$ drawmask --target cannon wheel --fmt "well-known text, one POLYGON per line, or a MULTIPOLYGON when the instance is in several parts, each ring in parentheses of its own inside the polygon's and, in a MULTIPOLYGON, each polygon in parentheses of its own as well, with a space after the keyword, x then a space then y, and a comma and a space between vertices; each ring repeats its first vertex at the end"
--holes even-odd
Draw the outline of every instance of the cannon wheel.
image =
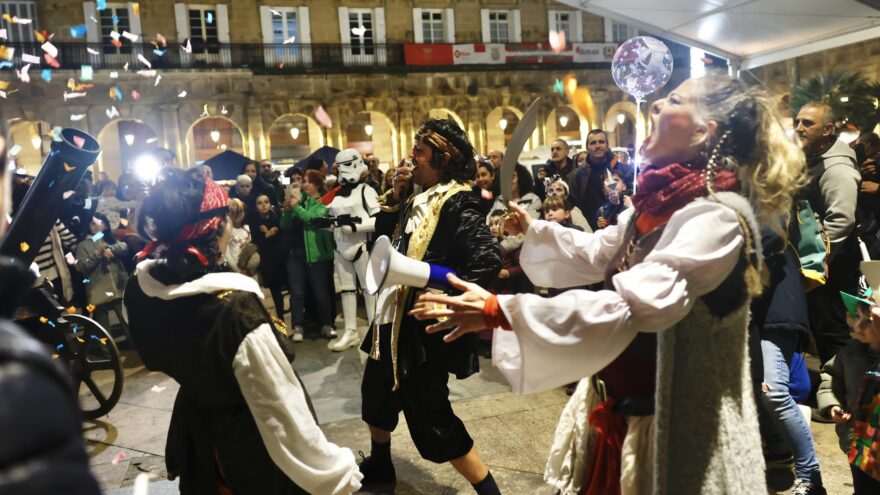
POLYGON ((63 318, 68 321, 75 337, 68 341, 70 353, 66 358, 74 381, 74 387, 77 393, 84 418, 95 419, 108 413, 119 401, 123 387, 123 375, 119 351, 110 334, 93 319, 77 314, 66 314, 63 318), (93 373, 106 370, 112 373, 112 382, 99 384, 93 373), (89 393, 82 394, 81 390, 84 385, 89 393))

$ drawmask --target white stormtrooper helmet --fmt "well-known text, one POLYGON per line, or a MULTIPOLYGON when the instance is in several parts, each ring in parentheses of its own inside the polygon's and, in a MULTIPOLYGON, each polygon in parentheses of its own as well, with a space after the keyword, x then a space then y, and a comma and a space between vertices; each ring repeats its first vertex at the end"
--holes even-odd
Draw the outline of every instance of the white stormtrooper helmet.
POLYGON ((355 184, 359 182, 362 176, 369 169, 357 150, 350 148, 341 151, 336 155, 336 160, 338 171, 338 180, 341 185, 351 184, 355 184))

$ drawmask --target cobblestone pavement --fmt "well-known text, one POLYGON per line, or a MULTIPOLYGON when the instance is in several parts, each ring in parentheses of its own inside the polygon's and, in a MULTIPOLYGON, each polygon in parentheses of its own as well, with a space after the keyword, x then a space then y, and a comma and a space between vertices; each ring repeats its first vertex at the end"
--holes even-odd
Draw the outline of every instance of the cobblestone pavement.
MULTIPOLYGON (((561 389, 525 396, 515 396, 500 374, 487 359, 481 359, 481 372, 465 380, 450 379, 449 386, 455 410, 464 421, 504 494, 552 494, 542 480, 543 469, 557 419, 568 398, 561 389)), ((146 370, 133 352, 124 352, 125 386, 121 401, 107 416, 84 424, 91 466, 106 493, 114 495, 131 494, 135 476, 146 472, 152 478, 150 495, 178 493, 176 482, 167 481, 163 455, 171 410, 178 385, 166 375, 146 370)), ((354 451, 369 451, 369 433, 360 419, 360 385, 365 355, 356 348, 337 354, 326 349, 326 339, 307 339, 297 347, 295 366, 313 401, 320 423, 331 440, 354 451)), ((435 495, 470 494, 473 490, 448 464, 438 465, 422 460, 411 441, 402 415, 401 423, 392 437, 392 452, 399 480, 395 493, 435 495)), ((848 495, 852 492, 848 465, 839 449, 832 425, 813 423, 812 427, 829 495, 848 495)), ((791 472, 775 471, 769 477, 769 482, 775 489, 786 490, 792 483, 791 472)))

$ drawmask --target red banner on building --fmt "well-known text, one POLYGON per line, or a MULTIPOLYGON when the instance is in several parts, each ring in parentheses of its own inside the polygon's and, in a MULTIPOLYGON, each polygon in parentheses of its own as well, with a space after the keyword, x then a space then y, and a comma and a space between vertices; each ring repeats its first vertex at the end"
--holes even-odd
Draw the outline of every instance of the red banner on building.
POLYGON ((416 66, 447 65, 453 65, 453 45, 447 44, 405 44, 404 48, 406 64, 416 66))
POLYGON ((405 44, 406 65, 433 66, 445 65, 530 64, 591 63, 611 62, 618 45, 611 43, 577 43, 569 45, 565 51, 556 54, 547 43, 527 43, 505 44, 496 43, 486 44, 405 44))

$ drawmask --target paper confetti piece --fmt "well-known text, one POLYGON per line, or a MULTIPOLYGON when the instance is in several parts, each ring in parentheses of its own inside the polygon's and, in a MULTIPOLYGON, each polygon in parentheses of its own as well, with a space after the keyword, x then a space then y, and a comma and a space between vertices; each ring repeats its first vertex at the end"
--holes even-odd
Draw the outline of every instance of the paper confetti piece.
POLYGON ((111 71, 109 74, 109 78, 113 79, 117 79, 119 76, 118 72, 116 71, 111 71))
POLYGON ((285 65, 285 63, 283 62, 281 63, 280 63, 278 67, 279 69, 283 69, 285 65))
POLYGON ((24 18, 20 18, 16 16, 11 16, 7 13, 4 13, 2 16, 3 19, 12 24, 17 24, 28 25, 32 23, 32 19, 24 18))
POLYGON ((185 98, 187 96, 187 92, 184 90, 178 94, 179 99, 180 98, 185 98))
POLYGON ((151 63, 140 53, 138 53, 137 56, 138 60, 149 68, 151 68, 151 63))
POLYGON ((4 91, 0 90, 0 97, 4 98, 2 99, 7 99, 7 93, 4 91))
POLYGON ((81 69, 80 80, 83 81, 91 81, 93 77, 93 70, 92 66, 88 65, 81 65, 81 69))
POLYGON ((141 70, 137 71, 137 75, 138 74, 145 77, 152 77, 156 75, 156 70, 151 69, 149 70, 141 70))
POLYGON ((139 4, 138 2, 134 2, 130 4, 133 14, 135 17, 139 17, 139 4))
POLYGON ((203 107, 203 111, 200 117, 204 117, 209 115, 208 109, 207 106, 208 106, 206 102, 203 107))
MULTIPOLYGON (((15 52, 15 48, 6 47, 4 46, 0 46, 0 58, 7 60, 12 60, 15 52)), ((12 66, 12 63, 7 66, 12 66)))
POLYGON ((166 389, 168 387, 162 387, 155 385, 151 388, 151 392, 158 393, 160 393, 166 389))
POLYGON ((153 50, 153 53, 159 57, 162 57, 166 52, 166 50, 161 50, 157 48, 153 50))
POLYGON ((366 32, 366 28, 365 27, 361 25, 362 26, 356 27, 351 29, 351 33, 359 37, 363 36, 366 32))
POLYGON ((85 138, 78 136, 74 135, 73 138, 74 143, 76 147, 82 149, 85 143, 85 138))
POLYGON ((41 49, 45 52, 50 55, 54 58, 57 58, 58 54, 58 49, 51 42, 47 41, 41 45, 41 49))
POLYGON ((162 78, 161 74, 159 75, 157 75, 154 83, 154 87, 158 85, 162 78))
POLYGON ((89 17, 92 22, 96 24, 98 23, 97 19, 93 16, 90 15, 89 17))
POLYGON ((113 30, 109 32, 109 34, 112 39, 115 40, 119 40, 120 36, 120 35, 117 31, 113 30))
POLYGON ((41 62, 41 58, 30 54, 22 54, 21 58, 23 62, 30 64, 40 64, 41 62))
MULTIPOLYGON (((76 313, 76 308, 73 306, 71 306, 67 308, 66 311, 68 314, 72 314, 76 313)), ((76 331, 76 327, 75 325, 73 330, 74 332, 76 331)), ((70 254, 69 252, 68 254, 70 254)))
POLYGON ((122 46, 122 42, 118 39, 111 39, 110 41, 113 46, 117 48, 121 48, 122 46))
POLYGON ((41 44, 46 42, 47 40, 47 36, 45 32, 42 32, 42 33, 35 29, 33 32, 36 40, 41 44))
POLYGON ((72 99, 84 97, 88 94, 84 92, 65 92, 64 95, 64 100, 66 101, 72 99))
POLYGON ((91 236, 91 240, 94 242, 96 242, 104 238, 104 234, 103 232, 99 232, 91 236))
POLYGON ((28 72, 31 66, 31 64, 27 64, 18 72, 18 76, 21 80, 21 81, 25 83, 29 83, 30 81, 30 77, 28 74, 28 72))
POLYGON ((191 40, 188 38, 185 43, 186 44, 182 45, 183 50, 187 53, 191 53, 192 51, 191 40))
POLYGON ((107 8, 106 1, 107 0, 97 0, 97 4, 96 6, 99 11, 107 8))
POLYGON ((95 308, 95 306, 91 304, 89 304, 86 306, 86 310, 90 313, 94 312, 95 308))
POLYGON ((87 50, 88 53, 92 55, 100 55, 100 52, 92 48, 88 47, 87 50))
POLYGON ((89 284, 90 282, 91 281, 87 278, 85 278, 82 280, 83 284, 89 284))
POLYGON ((214 20, 214 16, 212 12, 209 11, 207 14, 206 19, 206 24, 208 25, 212 25, 214 20))
POLYGON ((60 355, 55 353, 54 352, 51 356, 52 359, 55 360, 60 358, 60 355))
POLYGON ((129 40, 134 43, 135 43, 139 40, 139 36, 135 34, 130 33, 126 31, 123 31, 122 36, 123 37, 129 40))
POLYGON ((141 95, 140 94, 137 90, 132 90, 131 93, 131 98, 134 100, 139 100, 141 95))
POLYGON ((44 81, 49 82, 51 82, 52 78, 52 70, 50 69, 43 69, 41 72, 41 77, 44 81))
POLYGON ((558 54, 566 50, 566 44, 565 31, 551 31, 549 34, 549 42, 553 52, 558 54))
POLYGON ((45 324, 49 322, 48 318, 41 316, 39 319, 40 323, 45 324))
POLYGON ((111 461, 111 465, 116 465, 120 462, 126 459, 127 457, 126 453, 123 451, 118 451, 115 455, 111 461))
POLYGON ((167 40, 165 36, 160 33, 157 33, 156 37, 159 43, 163 48, 168 46, 167 45, 167 40))
MULTIPOLYGON (((120 225, 124 227, 128 227, 128 223, 127 219, 123 218, 120 218, 119 221, 120 225)), ((152 138, 147 140, 147 143, 150 143, 152 138)))
MULTIPOLYGON (((20 245, 20 249, 23 254, 29 250, 29 244, 26 242, 21 242, 20 245)), ((19 145, 19 149, 20 151, 20 147, 19 145)), ((11 154, 12 154, 11 150, 10 153, 11 154)))
POLYGON ((126 62, 123 67, 124 71, 128 71, 129 69, 129 64, 130 63, 126 62))
POLYGON ((10 84, 9 81, 4 81, 0 80, 0 89, 1 89, 5 90, 9 85, 10 84))
POLYGON ((116 107, 115 106, 111 106, 111 108, 105 111, 106 114, 109 120, 119 116, 120 115, 116 107))
POLYGON ((332 128, 332 121, 328 113, 324 110, 322 106, 319 106, 314 113, 315 117, 319 124, 327 128, 332 128))
POLYGON ((0 29, 0 39, 7 39, 7 29, 0 29))
POLYGON ((70 29, 71 36, 74 38, 80 38, 86 36, 88 31, 88 26, 85 24, 79 24, 81 25, 72 26, 70 29))
POLYGON ((291 44, 295 42, 295 36, 291 36, 290 38, 284 40, 282 44, 291 44))
MULTIPOLYGON (((77 262, 74 256, 71 252, 67 252, 65 255, 65 260, 69 265, 73 265, 77 262)), ((68 310, 70 309, 69 307, 68 310)))
POLYGON ((282 13, 274 9, 270 9, 270 12, 274 15, 280 17, 282 17, 282 13))
POLYGON ((220 112, 222 115, 226 115, 228 114, 228 110, 226 109, 225 105, 223 105, 220 112))
POLYGON ((76 167, 72 166, 65 162, 63 165, 66 172, 71 172, 76 169, 74 168, 76 167))
POLYGON ((85 118, 86 116, 86 114, 71 114, 70 116, 70 120, 73 121, 79 121, 85 118))
POLYGON ((43 56, 47 64, 56 69, 60 68, 60 64, 57 60, 57 59, 53 57, 49 54, 44 52, 43 56))

